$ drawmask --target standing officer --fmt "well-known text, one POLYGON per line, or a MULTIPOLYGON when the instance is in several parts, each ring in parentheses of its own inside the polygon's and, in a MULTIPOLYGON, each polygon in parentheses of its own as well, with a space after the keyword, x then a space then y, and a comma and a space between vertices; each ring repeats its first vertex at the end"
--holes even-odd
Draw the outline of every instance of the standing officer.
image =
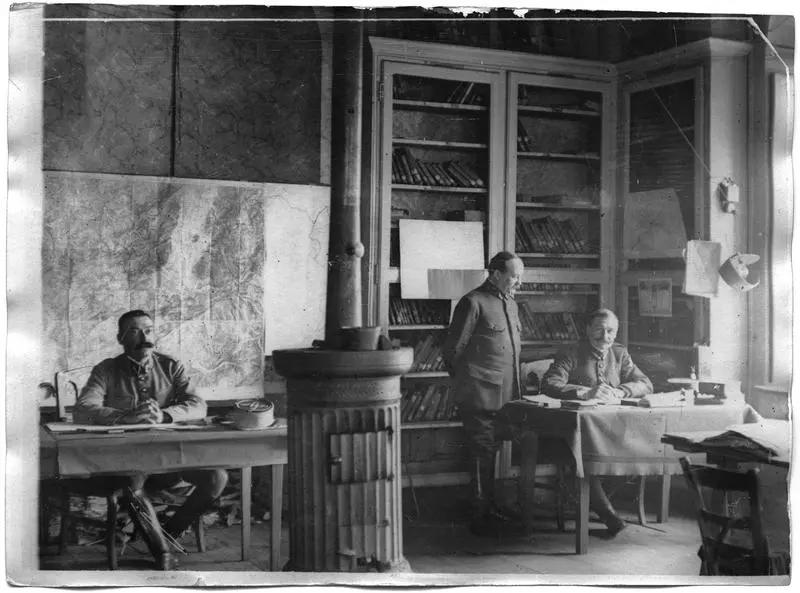
POLYGON ((511 252, 503 251, 493 257, 488 265, 489 277, 484 283, 461 298, 455 309, 443 350, 444 357, 451 377, 454 396, 467 438, 470 456, 472 518, 470 528, 473 533, 484 535, 496 533, 503 520, 507 520, 494 504, 494 483, 495 461, 499 443, 495 418, 498 410, 508 401, 520 397, 519 355, 521 327, 514 295, 521 283, 524 266, 520 258, 511 252))

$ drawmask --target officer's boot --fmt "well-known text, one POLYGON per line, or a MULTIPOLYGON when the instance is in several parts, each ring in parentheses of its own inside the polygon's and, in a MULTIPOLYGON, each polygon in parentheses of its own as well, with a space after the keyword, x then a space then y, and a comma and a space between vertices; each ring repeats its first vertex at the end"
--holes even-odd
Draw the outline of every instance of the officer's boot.
POLYGON ((614 537, 627 526, 622 518, 618 516, 603 488, 599 477, 593 476, 590 480, 590 505, 592 509, 606 526, 609 537, 614 537))
POLYGON ((471 459, 472 466, 470 474, 470 496, 471 514, 470 531, 474 534, 483 536, 488 535, 494 535, 489 514, 490 504, 488 496, 493 486, 488 485, 486 466, 486 460, 484 457, 476 456, 471 459))
POLYGON ((169 551, 169 547, 159 522, 154 508, 142 489, 127 489, 126 501, 132 520, 141 534, 154 558, 157 570, 174 570, 177 566, 177 562, 169 551))

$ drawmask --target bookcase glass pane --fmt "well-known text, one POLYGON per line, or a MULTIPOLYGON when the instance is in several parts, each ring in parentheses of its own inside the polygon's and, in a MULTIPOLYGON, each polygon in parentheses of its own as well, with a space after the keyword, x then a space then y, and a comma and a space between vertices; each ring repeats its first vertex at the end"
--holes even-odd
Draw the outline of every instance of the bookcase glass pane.
POLYGON ((392 78, 392 146, 390 252, 390 267, 400 266, 398 221, 402 218, 483 222, 486 234, 489 169, 489 138, 491 86, 486 83, 396 73, 392 78))
POLYGON ((601 226, 600 218, 602 95, 597 92, 519 84, 517 91, 516 172, 516 194, 515 249, 523 258, 527 267, 547 267, 588 269, 600 267, 601 226))
POLYGON ((629 146, 630 172, 628 182, 628 192, 636 192, 670 188, 674 189, 678 197, 683 221, 688 237, 694 236, 695 173, 694 84, 693 79, 642 90, 630 95, 630 135, 629 146))

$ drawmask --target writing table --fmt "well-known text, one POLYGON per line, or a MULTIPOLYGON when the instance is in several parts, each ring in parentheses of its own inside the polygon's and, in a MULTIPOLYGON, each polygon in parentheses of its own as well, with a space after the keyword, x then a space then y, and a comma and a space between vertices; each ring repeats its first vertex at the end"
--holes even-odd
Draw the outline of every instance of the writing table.
POLYGON ((283 468, 288 460, 286 423, 280 419, 273 428, 246 431, 212 425, 189 431, 160 428, 119 433, 87 432, 52 432, 40 426, 40 478, 81 478, 114 474, 151 473, 165 473, 191 469, 216 468, 239 468, 241 472, 242 546, 242 560, 249 559, 252 476, 252 466, 271 466, 272 483, 271 492, 270 570, 275 570, 279 562, 280 550, 283 468))
POLYGON ((588 550, 589 477, 609 475, 659 475, 662 479, 658 521, 667 520, 670 476, 682 472, 678 460, 679 456, 670 445, 661 442, 661 437, 668 432, 720 429, 730 425, 759 421, 760 417, 753 408, 745 404, 732 404, 708 406, 689 405, 672 407, 649 408, 617 405, 599 405, 593 408, 575 410, 541 407, 524 400, 516 400, 505 405, 499 415, 499 419, 517 430, 521 446, 520 481, 520 502, 525 523, 531 525, 534 507, 533 496, 539 439, 545 437, 563 439, 572 454, 578 486, 578 507, 576 521, 576 554, 585 554, 588 550))

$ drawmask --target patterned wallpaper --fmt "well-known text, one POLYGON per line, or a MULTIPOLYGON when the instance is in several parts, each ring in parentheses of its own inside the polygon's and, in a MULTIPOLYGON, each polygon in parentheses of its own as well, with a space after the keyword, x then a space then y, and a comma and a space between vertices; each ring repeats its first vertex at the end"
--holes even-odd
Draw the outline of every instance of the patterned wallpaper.
POLYGON ((265 192, 255 184, 240 184, 51 172, 45 175, 45 193, 42 283, 44 304, 43 369, 71 368, 96 363, 121 351, 116 341, 116 320, 124 311, 138 307, 154 313, 157 331, 157 350, 179 357, 207 397, 218 399, 239 393, 260 394, 263 377, 264 313, 264 228, 265 192))
MULTIPOLYGON (((179 24, 174 147, 172 141, 173 44, 176 38, 173 21, 89 21, 45 22, 44 169, 78 171, 167 176, 174 158, 174 175, 179 177, 295 183, 318 183, 320 178, 320 100, 321 54, 318 25, 309 21, 233 21, 185 22, 179 24)), ((49 7, 48 16, 93 17, 167 17, 172 14, 166 7, 129 7, 108 5, 93 7, 49 7)), ((182 17, 246 18, 256 16, 308 16, 314 14, 299 8, 284 8, 285 15, 249 8, 200 7, 185 7, 182 17)))

